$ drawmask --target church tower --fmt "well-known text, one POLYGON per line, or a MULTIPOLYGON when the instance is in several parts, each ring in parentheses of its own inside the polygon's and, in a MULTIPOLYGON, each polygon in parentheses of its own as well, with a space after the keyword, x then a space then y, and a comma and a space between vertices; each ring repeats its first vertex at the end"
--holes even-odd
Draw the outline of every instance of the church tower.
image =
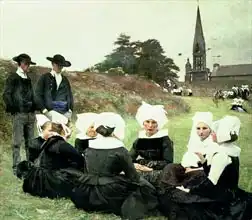
POLYGON ((193 63, 192 67, 191 76, 190 78, 192 82, 197 81, 207 81, 208 79, 208 74, 206 66, 206 47, 205 42, 202 25, 200 12, 199 5, 197 9, 197 14, 196 21, 194 38, 193 45, 193 63))

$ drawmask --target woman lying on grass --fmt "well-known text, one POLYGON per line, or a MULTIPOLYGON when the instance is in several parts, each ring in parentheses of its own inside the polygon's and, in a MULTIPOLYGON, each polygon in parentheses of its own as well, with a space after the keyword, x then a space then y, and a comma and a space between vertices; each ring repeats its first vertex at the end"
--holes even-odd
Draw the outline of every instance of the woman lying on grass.
POLYGON ((77 152, 73 146, 66 142, 67 137, 69 137, 70 131, 64 124, 60 124, 51 122, 47 124, 50 131, 50 133, 48 136, 44 137, 46 140, 41 147, 39 155, 34 164, 29 164, 25 161, 21 162, 18 167, 19 168, 19 172, 24 179, 23 186, 23 191, 29 193, 34 196, 47 197, 52 198, 65 197, 69 197, 74 186, 75 181, 79 178, 82 173, 80 170, 82 170, 84 166, 84 159, 82 155, 77 152))

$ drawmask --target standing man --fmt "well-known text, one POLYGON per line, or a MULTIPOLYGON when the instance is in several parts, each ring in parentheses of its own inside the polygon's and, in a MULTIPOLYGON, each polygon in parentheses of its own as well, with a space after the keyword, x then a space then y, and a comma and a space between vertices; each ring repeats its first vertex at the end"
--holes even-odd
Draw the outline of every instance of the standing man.
POLYGON ((46 57, 47 60, 51 61, 52 67, 51 72, 46 73, 42 75, 38 81, 35 92, 36 94, 36 99, 41 112, 51 119, 53 111, 59 112, 64 115, 70 120, 72 115, 73 107, 73 97, 70 84, 67 78, 63 74, 62 76, 62 71, 63 67, 70 67, 71 63, 65 59, 61 54, 57 54, 53 57, 46 57))
POLYGON ((27 75, 28 70, 30 65, 36 65, 36 63, 32 62, 30 56, 26 54, 21 54, 13 58, 13 59, 18 65, 17 71, 9 75, 6 81, 3 95, 3 99, 5 103, 6 107, 6 112, 11 113, 13 121, 12 139, 13 159, 13 172, 15 176, 16 174, 17 165, 20 161, 20 148, 22 143, 23 137, 25 141, 26 158, 29 159, 28 151, 30 140, 34 138, 34 134, 35 112, 36 108, 33 89, 32 85, 31 80, 27 75))

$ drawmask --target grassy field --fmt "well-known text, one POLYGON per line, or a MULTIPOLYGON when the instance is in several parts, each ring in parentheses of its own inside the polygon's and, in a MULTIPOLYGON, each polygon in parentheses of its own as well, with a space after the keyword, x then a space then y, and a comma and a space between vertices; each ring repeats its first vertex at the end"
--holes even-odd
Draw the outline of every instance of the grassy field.
MULTIPOLYGON (((61 199, 59 200, 53 200, 37 198, 27 195, 22 192, 22 182, 12 175, 11 164, 11 152, 2 152, 2 157, 0 181, 0 219, 5 220, 22 220, 20 219, 31 220, 35 219, 44 220, 60 220, 65 219, 69 220, 100 219, 121 219, 113 215, 105 215, 95 213, 91 214, 75 209, 70 200, 61 199)), ((240 185, 244 190, 252 191, 252 162, 251 158, 252 154, 252 147, 251 149, 252 137, 251 133, 252 125, 252 108, 249 109, 250 114, 236 113, 228 110, 229 108, 229 102, 221 102, 218 108, 214 106, 210 98, 185 97, 184 100, 190 104, 191 108, 191 112, 177 116, 169 117, 168 127, 169 129, 169 135, 175 144, 175 161, 179 162, 186 147, 191 127, 191 119, 195 111, 211 111, 214 115, 214 119, 216 120, 227 114, 231 115, 235 115, 239 117, 242 123, 240 134, 240 138, 238 143, 242 149, 241 157, 240 176, 240 185)), ((137 136, 138 127, 136 121, 132 118, 127 118, 127 130, 125 142, 126 146, 129 148, 134 140, 137 136)), ((6 149, 6 146, 0 146, 0 153, 2 149, 6 149)), ((148 218, 151 219, 165 219, 163 218, 148 218)), ((75 139, 71 139, 72 144, 75 139)))

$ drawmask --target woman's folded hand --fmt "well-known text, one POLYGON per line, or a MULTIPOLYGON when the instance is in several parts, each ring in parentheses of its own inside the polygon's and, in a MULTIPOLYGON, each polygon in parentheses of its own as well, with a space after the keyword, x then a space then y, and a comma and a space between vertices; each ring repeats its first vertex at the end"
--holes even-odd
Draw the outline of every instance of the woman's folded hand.
POLYGON ((148 167, 144 165, 141 165, 137 163, 134 163, 135 169, 140 171, 147 172, 153 171, 153 169, 148 167))

